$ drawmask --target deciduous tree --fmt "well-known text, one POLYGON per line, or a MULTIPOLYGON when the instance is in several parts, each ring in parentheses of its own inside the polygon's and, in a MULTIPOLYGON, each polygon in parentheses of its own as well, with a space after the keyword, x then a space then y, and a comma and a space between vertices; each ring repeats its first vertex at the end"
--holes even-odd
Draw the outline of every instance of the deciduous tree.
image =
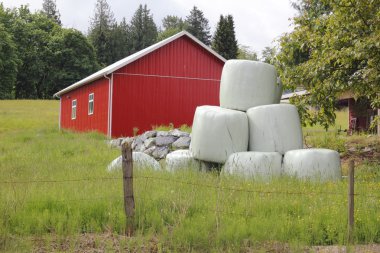
POLYGON ((241 45, 239 45, 238 48, 238 53, 237 57, 238 59, 242 59, 249 60, 258 61, 258 56, 256 52, 252 50, 249 46, 241 45))
POLYGON ((53 35, 48 44, 48 47, 51 53, 49 62, 51 63, 50 68, 51 75, 50 75, 46 85, 47 89, 46 93, 50 96, 62 89, 78 81, 96 71, 99 67, 96 60, 95 50, 86 37, 80 32, 74 29, 62 29, 53 35))
POLYGON ((19 62, 18 68, 17 79, 15 86, 15 98, 51 98, 50 94, 46 94, 47 86, 46 88, 48 78, 51 73, 51 65, 49 61, 51 55, 51 51, 48 47, 48 43, 53 33, 62 28, 51 19, 40 12, 32 14, 27 6, 22 6, 14 11, 14 19, 12 23, 12 31, 16 45, 19 62))
POLYGON ((267 48, 266 46, 262 52, 262 54, 261 61, 262 61, 269 64, 275 64, 275 59, 277 52, 275 47, 271 47, 267 46, 267 48))
POLYGON ((157 41, 160 41, 169 37, 183 30, 185 30, 185 22, 180 17, 171 15, 168 15, 162 20, 163 30, 159 31, 157 41))
POLYGON ((11 34, 7 31, 2 23, 0 23, 0 99, 9 99, 13 98, 13 90, 15 83, 17 75, 17 70, 18 60, 16 50, 16 46, 14 42, 11 34))
POLYGON ((334 105, 340 93, 350 90, 358 97, 365 97, 371 101, 372 108, 380 108, 380 17, 379 13, 380 7, 380 1, 364 0, 359 1, 345 0, 338 1, 330 0, 301 0, 293 5, 298 9, 298 15, 293 19, 295 26, 294 31, 284 36, 280 39, 281 52, 278 56, 278 67, 284 84, 293 89, 298 86, 302 86, 310 92, 309 96, 294 99, 300 110, 304 123, 314 124, 319 123, 327 127, 335 121, 334 105), (307 106, 312 106, 320 109, 315 111, 306 110, 307 106))

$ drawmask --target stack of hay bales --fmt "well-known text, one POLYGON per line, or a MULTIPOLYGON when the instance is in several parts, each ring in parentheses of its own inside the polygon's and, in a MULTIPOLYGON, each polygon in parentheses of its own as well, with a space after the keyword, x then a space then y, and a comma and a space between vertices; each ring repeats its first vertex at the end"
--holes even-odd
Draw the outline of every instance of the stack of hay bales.
MULTIPOLYGON (((336 151, 323 149, 316 149, 302 150, 303 146, 302 130, 297 109, 294 105, 284 104, 279 104, 282 92, 282 86, 274 66, 261 62, 242 60, 230 60, 225 63, 222 74, 220 88, 220 107, 214 106, 201 106, 197 108, 194 117, 190 150, 186 155, 174 154, 175 158, 169 156, 171 171, 178 169, 175 164, 184 164, 181 159, 185 160, 188 165, 191 159, 221 164, 225 164, 223 169, 226 174, 237 174, 245 177, 266 178, 286 174, 303 178, 330 180, 341 178, 340 158, 336 151)), ((200 164, 195 162, 191 164, 200 164)))

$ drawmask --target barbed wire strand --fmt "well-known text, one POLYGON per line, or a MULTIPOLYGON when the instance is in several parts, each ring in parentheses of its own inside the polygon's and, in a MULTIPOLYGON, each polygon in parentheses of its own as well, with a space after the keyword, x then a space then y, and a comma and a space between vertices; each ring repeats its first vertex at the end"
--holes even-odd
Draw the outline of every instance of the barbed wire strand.
MULTIPOLYGON (((184 181, 175 179, 159 177, 147 176, 135 176, 134 179, 144 179, 165 181, 180 184, 203 187, 221 190, 225 190, 233 192, 240 192, 262 194, 274 194, 297 195, 335 195, 344 196, 348 193, 344 192, 334 192, 320 191, 316 192, 308 191, 310 192, 298 191, 267 191, 237 188, 222 186, 207 184, 203 184, 190 181, 184 181)), ((103 181, 118 180, 122 181, 122 177, 95 177, 91 178, 72 179, 50 180, 32 180, 10 181, 0 181, 0 184, 18 184, 51 183, 61 183, 72 182, 95 181, 103 181)), ((380 198, 380 195, 371 195, 359 193, 355 193, 354 196, 359 196, 375 198, 380 198)))

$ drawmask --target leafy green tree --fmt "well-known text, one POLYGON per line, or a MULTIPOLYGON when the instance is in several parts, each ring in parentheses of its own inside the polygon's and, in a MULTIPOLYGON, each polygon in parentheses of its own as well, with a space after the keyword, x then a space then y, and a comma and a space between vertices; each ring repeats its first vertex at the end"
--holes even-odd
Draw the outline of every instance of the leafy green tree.
POLYGON ((44 0, 43 3, 43 7, 42 12, 46 14, 49 18, 53 19, 58 25, 62 25, 60 18, 60 14, 58 10, 56 5, 56 1, 54 0, 44 0))
POLYGON ((0 83, 0 99, 9 99, 13 98, 13 87, 15 83, 17 74, 17 70, 18 60, 16 50, 16 46, 12 38, 12 35, 7 31, 2 23, 0 23, 0 83))
POLYGON ((50 63, 50 70, 51 74, 48 79, 46 87, 47 87, 46 93, 49 96, 70 85, 96 71, 99 67, 96 60, 95 50, 86 37, 80 32, 74 29, 62 29, 53 35, 48 44, 48 47, 51 53, 49 61, 50 63))
POLYGON ((209 46, 211 45, 211 37, 209 23, 208 19, 205 18, 203 12, 199 10, 195 5, 192 10, 190 12, 189 16, 187 16, 185 21, 186 23, 186 30, 200 40, 200 41, 209 46))
POLYGON ((53 33, 57 30, 61 29, 61 27, 43 13, 36 13, 32 14, 27 6, 21 6, 20 8, 15 10, 14 16, 15 18, 12 24, 12 30, 17 49, 19 61, 17 79, 15 86, 15 98, 50 98, 50 94, 46 93, 47 88, 46 87, 48 78, 51 73, 51 65, 49 61, 52 53, 48 47, 48 43, 53 33))
POLYGON ((299 10, 298 14, 294 19, 295 27, 294 31, 280 38, 281 51, 278 56, 278 67, 284 84, 289 88, 294 88, 301 85, 310 92, 309 96, 294 99, 293 101, 299 108, 304 123, 314 124, 318 123, 323 124, 326 128, 335 121, 334 105, 340 93, 350 90, 358 97, 364 97, 371 101, 372 108, 380 108, 380 102, 380 18, 379 12, 380 2, 368 0, 357 1, 345 0, 340 1, 328 0, 302 0, 295 4, 299 10), (314 111, 306 110, 307 106, 312 106, 320 109, 314 111))
POLYGON ((185 26, 185 25, 184 21, 180 17, 173 15, 166 15, 168 16, 164 17, 162 21, 163 27, 165 30, 170 29, 180 29, 182 30, 185 26))
POLYGON ((111 39, 112 35, 112 30, 115 26, 115 20, 112 12, 106 0, 97 0, 94 16, 91 20, 88 35, 89 38, 96 51, 98 61, 102 66, 108 65, 114 62, 115 60, 112 53, 112 49, 113 43, 111 39))
POLYGON ((258 56, 256 52, 250 49, 252 48, 248 47, 250 46, 240 45, 238 47, 238 52, 237 59, 243 59, 247 60, 258 61, 258 56))
POLYGON ((163 26, 163 30, 159 31, 157 41, 160 41, 176 34, 182 31, 183 30, 185 30, 185 22, 180 17, 171 15, 169 15, 165 17, 164 18, 162 21, 163 26))
POLYGON ((234 23, 232 15, 225 16, 221 15, 215 33, 212 44, 212 48, 221 55, 228 60, 229 59, 236 59, 238 55, 238 44, 236 39, 235 32, 234 23))
POLYGON ((13 90, 16 81, 18 61, 16 46, 12 33, 12 28, 11 30, 13 19, 14 19, 13 14, 9 9, 4 9, 3 3, 0 3, 0 99, 10 99, 14 97, 13 90))
POLYGON ((133 16, 130 24, 131 52, 132 53, 139 51, 155 43, 157 39, 157 27, 154 22, 153 17, 146 5, 141 5, 141 3, 133 16))
POLYGON ((263 51, 262 50, 262 54, 261 61, 262 61, 269 64, 275 64, 276 50, 276 48, 274 47, 267 47, 269 46, 265 47, 263 51))

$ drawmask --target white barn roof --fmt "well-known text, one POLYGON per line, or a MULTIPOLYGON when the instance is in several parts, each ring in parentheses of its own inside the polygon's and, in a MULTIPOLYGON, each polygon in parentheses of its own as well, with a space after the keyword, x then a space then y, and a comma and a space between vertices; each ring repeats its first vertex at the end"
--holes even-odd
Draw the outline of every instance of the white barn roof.
POLYGON ((121 68, 158 49, 171 42, 183 36, 187 36, 202 47, 221 60, 221 61, 225 62, 227 60, 216 52, 189 33, 185 31, 182 31, 168 38, 150 46, 129 56, 118 61, 106 67, 83 79, 54 94, 54 97, 58 97, 68 92, 100 78, 104 76, 108 75, 121 68))
POLYGON ((291 98, 291 97, 300 96, 308 95, 310 93, 306 90, 300 90, 302 91, 298 91, 285 94, 282 95, 281 100, 287 100, 291 98))

